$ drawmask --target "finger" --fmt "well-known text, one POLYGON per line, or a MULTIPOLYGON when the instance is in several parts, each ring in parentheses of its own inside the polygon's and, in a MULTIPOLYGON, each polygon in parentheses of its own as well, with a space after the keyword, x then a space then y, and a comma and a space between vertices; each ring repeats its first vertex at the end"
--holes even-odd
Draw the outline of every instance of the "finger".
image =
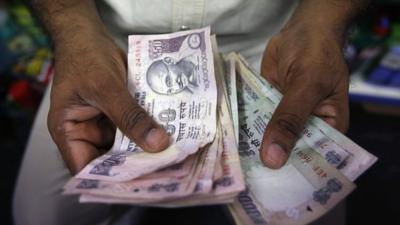
POLYGON ((317 104, 319 100, 316 96, 313 91, 307 90, 307 85, 299 85, 290 87, 282 99, 276 110, 273 114, 271 119, 264 133, 263 142, 261 148, 261 158, 266 166, 276 169, 284 165, 291 151, 299 137, 300 134, 307 119, 317 104))
POLYGON ((68 141, 84 141, 89 143, 99 149, 109 149, 112 144, 114 139, 115 129, 106 117, 96 117, 89 120, 83 121, 82 122, 70 121, 65 122, 66 137, 68 141))
POLYGON ((275 57, 276 53, 273 44, 272 45, 273 40, 270 40, 264 52, 263 59, 262 57, 261 72, 263 74, 272 74, 277 75, 277 61, 275 57))
POLYGON ((101 155, 99 150, 94 146, 92 144, 85 141, 78 140, 70 141, 65 141, 59 148, 64 150, 60 152, 68 168, 73 175, 81 170, 94 159, 101 155))
MULTIPOLYGON (((84 123, 86 122, 80 122, 64 120, 67 113, 63 111, 58 111, 51 108, 49 112, 48 125, 50 133, 59 150, 62 157, 66 165, 72 174, 74 174, 79 171, 92 160, 100 155, 100 152, 94 143, 97 142, 98 147, 104 144, 97 135, 105 137, 92 127, 94 123, 89 121, 90 126, 84 123)), ((110 140, 109 134, 106 134, 106 139, 110 140)))
POLYGON ((116 126, 126 135, 145 151, 152 152, 158 152, 163 150, 169 146, 169 137, 164 129, 151 118, 144 109, 140 107, 125 88, 112 98, 108 99, 108 101, 103 101, 108 104, 104 106, 106 113, 116 126))
POLYGON ((276 58, 276 47, 274 43, 274 38, 271 38, 271 39, 268 44, 264 53, 261 66, 261 75, 269 82, 277 88, 279 89, 278 78, 278 70, 277 66, 278 64, 276 58))
POLYGON ((314 111, 314 114, 322 119, 331 126, 343 133, 347 131, 348 127, 349 119, 348 105, 348 101, 346 97, 336 101, 325 101, 318 105, 314 111))
POLYGON ((314 109, 314 114, 322 119, 330 125, 330 126, 335 127, 336 127, 338 123, 337 119, 338 115, 338 111, 335 107, 335 106, 328 104, 322 104, 318 106, 317 106, 315 110, 314 109))

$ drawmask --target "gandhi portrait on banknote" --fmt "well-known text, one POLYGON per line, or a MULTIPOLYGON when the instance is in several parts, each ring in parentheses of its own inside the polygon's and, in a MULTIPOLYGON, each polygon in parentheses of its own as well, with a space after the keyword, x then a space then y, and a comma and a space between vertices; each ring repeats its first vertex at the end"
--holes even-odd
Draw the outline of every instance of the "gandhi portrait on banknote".
POLYGON ((181 44, 180 49, 181 51, 178 57, 166 56, 151 63, 147 70, 146 75, 148 85, 156 93, 164 95, 171 95, 186 91, 193 94, 193 90, 199 88, 199 75, 198 71, 199 67, 199 59, 197 58, 195 53, 199 50, 202 40, 200 34, 193 34, 185 37, 185 40, 181 44))
POLYGON ((164 58, 153 62, 150 66, 147 71, 147 81, 150 88, 155 92, 159 94, 168 95, 172 95, 180 92, 186 90, 192 93, 192 89, 199 87, 198 86, 198 76, 196 70, 197 66, 191 61, 184 59, 186 58, 180 59, 177 63, 173 58, 169 57, 164 58))

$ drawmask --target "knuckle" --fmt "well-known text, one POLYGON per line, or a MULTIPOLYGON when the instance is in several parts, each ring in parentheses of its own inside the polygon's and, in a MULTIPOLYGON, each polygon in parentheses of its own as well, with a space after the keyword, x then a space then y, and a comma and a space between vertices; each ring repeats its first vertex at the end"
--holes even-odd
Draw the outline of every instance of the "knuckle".
POLYGON ((47 116, 47 127, 50 133, 51 134, 54 129, 55 123, 54 118, 54 114, 52 110, 50 108, 50 110, 47 116))
POLYGON ((340 120, 341 122, 342 123, 338 129, 343 133, 346 133, 348 131, 349 127, 349 117, 347 113, 346 115, 342 116, 342 119, 340 120))
POLYGON ((138 125, 146 121, 147 121, 147 115, 145 111, 139 106, 132 106, 134 107, 130 107, 123 112, 120 120, 121 120, 119 124, 121 124, 122 127, 121 128, 127 131, 133 130, 138 128, 138 125))
MULTIPOLYGON (((114 70, 106 70, 105 70, 94 73, 93 76, 96 76, 92 80, 88 82, 80 89, 83 93, 87 94, 87 99, 92 99, 99 104, 106 102, 109 102, 114 100, 123 94, 127 91, 126 86, 124 79, 119 76, 114 70), (95 80, 95 82, 92 81, 95 80)), ((101 107, 106 107, 106 105, 101 105, 101 107)))
POLYGON ((312 67, 305 65, 303 62, 302 64, 290 67, 286 81, 289 85, 293 85, 300 89, 301 89, 311 94, 315 95, 325 96, 329 94, 333 90, 335 86, 335 82, 333 82, 332 76, 326 76, 327 71, 322 68, 316 67, 312 67))
POLYGON ((90 92, 96 94, 101 95, 99 94, 107 93, 112 91, 111 89, 113 86, 113 84, 110 79, 108 74, 104 71, 100 71, 98 72, 94 72, 96 79, 92 79, 94 80, 88 82, 85 84, 90 92), (92 81, 95 80, 95 82, 92 81))
POLYGON ((310 94, 314 95, 315 96, 321 96, 318 98, 322 99, 326 97, 331 93, 334 88, 332 84, 326 81, 326 79, 315 77, 315 78, 311 80, 307 86, 309 87, 310 94))
POLYGON ((64 137, 66 132, 64 127, 60 125, 60 121, 58 117, 57 119, 58 114, 54 112, 52 111, 54 110, 50 110, 48 115, 47 124, 47 125, 50 135, 56 144, 58 144, 59 143, 61 138, 64 137))
POLYGON ((286 113, 279 115, 279 116, 276 121, 276 126, 279 132, 284 136, 291 139, 298 138, 301 132, 302 128, 302 119, 298 116, 296 114, 290 113, 286 113))

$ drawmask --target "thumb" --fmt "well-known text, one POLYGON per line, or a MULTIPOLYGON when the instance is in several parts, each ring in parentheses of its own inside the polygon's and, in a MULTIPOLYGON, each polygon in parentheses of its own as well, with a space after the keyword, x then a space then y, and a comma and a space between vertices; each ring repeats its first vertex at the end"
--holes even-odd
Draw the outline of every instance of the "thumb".
POLYGON ((169 146, 169 137, 166 131, 151 118, 147 113, 135 100, 129 93, 125 87, 118 95, 108 95, 110 96, 114 96, 113 99, 109 99, 103 107, 105 108, 105 112, 117 127, 128 137, 132 140, 145 151, 150 152, 158 152, 163 150, 169 146))
POLYGON ((318 95, 306 88, 309 85, 292 85, 287 91, 279 104, 265 130, 260 155, 263 162, 266 166, 273 169, 277 169, 283 166, 286 162, 291 151, 299 137, 307 120, 307 119, 319 101, 318 95))

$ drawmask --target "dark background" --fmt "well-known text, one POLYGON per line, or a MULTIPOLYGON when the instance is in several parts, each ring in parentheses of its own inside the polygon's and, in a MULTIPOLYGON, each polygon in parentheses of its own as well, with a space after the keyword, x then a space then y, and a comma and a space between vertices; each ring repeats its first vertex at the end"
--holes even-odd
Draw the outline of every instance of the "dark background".
MULTIPOLYGON (((362 102, 351 102, 351 113, 350 128, 347 135, 357 143, 379 158, 378 162, 356 181, 358 187, 347 199, 347 221, 349 225, 384 224, 400 225, 400 184, 400 116, 377 114, 366 111, 362 102)), ((8 88, 15 78, 11 78, 0 73, 0 150, 1 158, 0 169, 2 173, 0 183, 0 224, 12 224, 11 217, 11 200, 18 169, 24 150, 38 103, 37 101, 27 107, 12 103, 7 99, 8 88)), ((400 6, 396 1, 385 1, 385 3, 373 3, 358 20, 362 20, 367 17, 388 11, 392 17, 400 16, 399 10, 400 6)), ((167 211, 157 213, 172 218, 175 211, 167 211)), ((383 105, 374 105, 373 108, 380 109, 383 105)), ((190 214, 191 209, 181 212, 190 214)), ((4 1, 0 1, 1 8, 4 1)), ((396 111, 399 112, 399 106, 396 111)))

